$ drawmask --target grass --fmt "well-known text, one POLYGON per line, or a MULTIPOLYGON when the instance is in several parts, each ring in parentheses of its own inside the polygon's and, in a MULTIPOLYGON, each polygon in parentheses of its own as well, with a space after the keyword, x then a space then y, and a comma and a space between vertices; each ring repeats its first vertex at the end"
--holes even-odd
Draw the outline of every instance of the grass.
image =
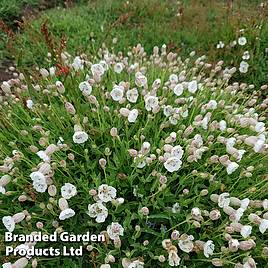
POLYGON ((235 79, 243 79, 243 81, 260 85, 267 82, 268 65, 267 56, 264 49, 268 47, 268 25, 266 12, 267 8, 260 8, 261 1, 234 1, 234 5, 231 10, 225 1, 189 1, 185 0, 179 5, 176 1, 158 0, 130 1, 92 0, 85 4, 79 4, 70 9, 60 8, 50 10, 42 14, 37 20, 24 22, 22 31, 11 42, 7 42, 10 50, 9 55, 13 54, 20 67, 32 66, 33 64, 43 62, 49 50, 44 43, 44 39, 40 31, 41 24, 46 21, 50 30, 59 44, 62 36, 67 36, 67 51, 73 53, 96 52, 103 42, 111 44, 114 37, 119 38, 115 49, 126 51, 126 49, 140 43, 144 45, 147 52, 151 51, 155 45, 167 44, 168 49, 178 51, 184 56, 194 49, 200 54, 206 54, 213 63, 223 58, 228 65, 239 65, 244 50, 249 50, 252 55, 250 62, 251 67, 247 75, 237 75, 235 79), (239 37, 239 29, 245 29, 245 35, 248 40, 247 46, 239 49, 216 49, 216 45, 220 40, 227 44, 239 37), (257 27, 262 24, 261 30, 257 27))

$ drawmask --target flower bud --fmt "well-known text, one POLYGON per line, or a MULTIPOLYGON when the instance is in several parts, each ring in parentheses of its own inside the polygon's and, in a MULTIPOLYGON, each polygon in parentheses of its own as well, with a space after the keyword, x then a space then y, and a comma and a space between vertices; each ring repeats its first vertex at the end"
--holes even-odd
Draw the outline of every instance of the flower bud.
POLYGON ((74 107, 70 102, 66 102, 65 105, 65 107, 68 113, 73 115, 77 112, 76 111, 74 107))
POLYGON ((166 259, 164 255, 160 255, 158 258, 159 262, 163 263, 163 261, 164 263, 166 259))
POLYGON ((266 246, 267 247, 263 247, 262 251, 262 255, 266 257, 268 257, 268 247, 266 246))
POLYGON ((42 229, 43 227, 43 223, 42 222, 38 222, 37 221, 36 226, 38 229, 42 229))
POLYGON ((1 86, 2 89, 4 93, 9 94, 11 93, 11 89, 10 91, 11 87, 10 84, 6 81, 4 81, 1 86))
POLYGON ((28 265, 28 261, 27 258, 23 257, 25 258, 21 258, 16 261, 12 266, 12 267, 17 268, 23 268, 27 266, 28 265))
POLYGON ((138 153, 135 149, 129 149, 128 152, 131 157, 136 157, 138 153))
POLYGON ((211 201, 215 203, 217 203, 219 198, 219 195, 215 194, 212 194, 210 197, 211 201))
POLYGON ((56 186, 52 184, 53 185, 49 185, 48 190, 49 195, 52 197, 54 197, 56 195, 57 191, 57 190, 56 186))
POLYGON ((121 242, 120 238, 118 238, 114 240, 114 244, 115 248, 120 248, 121 246, 121 242))
POLYGON ((209 213, 209 218, 214 221, 214 220, 218 220, 221 216, 221 214, 219 210, 215 209, 213 210, 209 213))
POLYGON ((246 241, 241 241, 239 247, 241 250, 245 251, 250 250, 256 246, 255 242, 253 241, 255 240, 250 239, 246 241))
POLYGON ((26 215, 22 212, 18 213, 17 212, 14 216, 13 214, 13 218, 16 224, 17 223, 18 223, 22 221, 23 219, 24 221, 25 216, 26 215))
POLYGON ((51 155, 55 152, 59 150, 58 146, 54 144, 51 144, 46 148, 45 153, 50 156, 51 155))
POLYGON ((218 258, 214 258, 213 260, 212 258, 212 264, 216 267, 223 267, 224 263, 224 261, 218 258))
POLYGON ((149 209, 146 207, 142 207, 140 211, 142 215, 146 216, 149 215, 149 209))
POLYGON ((178 240, 180 235, 179 231, 175 230, 174 230, 171 235, 171 239, 174 240, 178 240))
POLYGON ((27 196, 25 195, 21 195, 18 197, 18 201, 21 202, 25 202, 27 200, 27 196))
POLYGON ((104 169, 105 169, 107 163, 106 159, 102 158, 100 159, 99 160, 99 164, 103 170, 104 169))
POLYGON ((0 180, 0 186, 4 187, 11 181, 11 177, 8 175, 3 175, 0 180))
POLYGON ((94 196, 95 196, 97 195, 97 191, 95 189, 91 189, 90 191, 89 189, 89 195, 94 196))
POLYGON ((60 198, 58 202, 59 207, 62 211, 67 209, 69 207, 68 202, 65 198, 60 198))
POLYGON ((118 133, 117 128, 113 127, 112 129, 111 127, 110 134, 112 137, 117 137, 118 135, 118 133))
POLYGON ((37 259, 33 259, 32 264, 32 268, 36 268, 38 264, 37 259))
POLYGON ((48 175, 51 171, 51 167, 49 163, 42 163, 39 169, 40 172, 46 175, 47 173, 48 175))

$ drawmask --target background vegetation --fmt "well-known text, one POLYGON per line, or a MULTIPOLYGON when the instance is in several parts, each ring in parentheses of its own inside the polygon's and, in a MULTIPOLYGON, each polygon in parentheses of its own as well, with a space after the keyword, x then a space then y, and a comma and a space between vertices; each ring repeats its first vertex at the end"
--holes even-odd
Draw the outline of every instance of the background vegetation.
POLYGON ((117 44, 114 45, 117 50, 126 50, 131 46, 142 43, 147 51, 152 50, 153 46, 166 44, 168 49, 180 52, 183 57, 193 50, 200 54, 206 54, 213 63, 223 58, 227 65, 239 65, 244 51, 248 50, 251 54, 249 74, 243 75, 237 75, 236 79, 242 79, 246 82, 253 83, 258 86, 267 82, 268 66, 268 28, 267 17, 268 5, 263 1, 237 0, 191 0, 178 1, 170 0, 146 0, 140 1, 110 0, 70 1, 54 0, 50 1, 30 0, 2 0, 0 6, 0 16, 2 20, 2 27, 0 51, 1 58, 10 58, 14 56, 14 60, 19 67, 24 69, 34 64, 43 62, 50 49, 47 45, 41 27, 45 22, 56 44, 60 45, 62 38, 67 41, 66 48, 69 53, 79 53, 84 52, 91 53, 97 50, 104 41, 111 46, 113 38, 118 38, 117 44), (241 34, 248 39, 247 47, 228 48, 228 44, 237 39, 241 34), (216 45, 221 40, 226 46, 222 49, 216 49, 216 45), (40 13, 44 9, 48 9, 40 13))

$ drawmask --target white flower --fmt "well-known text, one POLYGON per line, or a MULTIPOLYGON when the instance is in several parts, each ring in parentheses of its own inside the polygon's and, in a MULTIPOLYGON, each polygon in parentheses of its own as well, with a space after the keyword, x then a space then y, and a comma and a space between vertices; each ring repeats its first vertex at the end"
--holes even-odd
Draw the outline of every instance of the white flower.
POLYGON ((34 181, 32 182, 41 183, 46 183, 46 179, 44 175, 44 174, 39 171, 35 171, 37 172, 33 172, 30 174, 30 178, 34 181))
POLYGON ((178 245, 181 250, 187 253, 191 252, 193 250, 194 246, 193 241, 192 243, 193 237, 194 236, 189 236, 185 234, 180 238, 178 245))
POLYGON ((99 223, 100 223, 104 222, 108 215, 108 209, 101 203, 94 203, 96 204, 88 205, 88 215, 93 218, 96 218, 96 222, 99 223))
POLYGON ((124 94, 124 90, 123 86, 121 86, 115 85, 113 88, 113 89, 110 94, 112 98, 114 101, 118 101, 122 100, 124 94))
POLYGON ((239 222, 243 215, 245 211, 243 208, 240 208, 236 210, 234 215, 235 217, 234 222, 239 222))
POLYGON ((156 106, 157 108, 159 103, 158 101, 158 97, 152 96, 148 95, 150 96, 146 96, 145 99, 145 107, 147 111, 150 111, 156 108, 156 106))
POLYGON ((161 78, 160 80, 159 78, 155 80, 152 85, 152 89, 155 90, 156 90, 160 87, 161 83, 161 78))
POLYGON ((124 202, 124 198, 120 197, 116 199, 117 203, 119 204, 123 204, 124 202))
POLYGON ((262 203, 263 208, 266 210, 268 209, 268 199, 264 199, 262 203))
POLYGON ((229 175, 233 173, 234 171, 235 173, 235 170, 240 166, 235 162, 230 162, 227 166, 226 171, 227 169, 227 174, 229 175))
MULTIPOLYGON (((104 70, 105 71, 106 71, 110 68, 109 67, 106 61, 104 60, 102 60, 99 62, 100 66, 101 64, 104 70)), ((104 57, 105 57, 105 56, 104 55, 104 57)))
POLYGON ((107 232, 110 238, 110 239, 115 240, 119 238, 119 236, 123 236, 124 228, 117 222, 112 222, 110 226, 109 224, 107 227, 107 232))
POLYGON ((144 155, 150 152, 151 144, 149 142, 145 141, 145 143, 144 141, 141 147, 141 153, 144 155))
POLYGON ((44 193, 47 189, 47 187, 48 187, 46 183, 33 182, 33 188, 38 192, 44 193))
POLYGON ((56 81, 56 83, 55 84, 59 93, 64 93, 65 92, 65 88, 62 82, 60 81, 56 81))
POLYGON ((102 64, 93 64, 91 67, 91 71, 93 75, 94 76, 98 76, 98 77, 102 76, 105 72, 105 70, 102 64))
POLYGON ((231 42, 230 45, 231 47, 235 47, 237 45, 237 41, 235 40, 231 42))
POLYGON ((50 157, 43 151, 41 150, 36 153, 44 162, 49 162, 50 161, 50 157))
POLYGON ((141 73, 139 72, 135 74, 135 82, 138 87, 145 87, 147 84, 147 80, 146 76, 145 76, 141 73))
POLYGON ((47 187, 46 179, 43 173, 42 173, 38 171, 34 172, 33 171, 30 175, 30 177, 33 181, 33 185, 34 189, 38 192, 42 192, 42 193, 46 191, 47 187))
POLYGON ((263 146, 265 143, 265 137, 264 140, 261 136, 255 143, 253 148, 255 152, 259 152, 263 147, 263 146))
POLYGON ((171 156, 181 159, 183 155, 184 151, 180 145, 176 145, 178 146, 174 146, 171 151, 171 156))
POLYGON ((117 192, 115 188, 106 184, 103 184, 99 186, 98 191, 98 195, 99 199, 103 202, 108 202, 114 200, 116 196, 116 192, 117 192))
POLYGON ((227 127, 227 124, 225 120, 221 120, 219 123, 219 127, 221 131, 225 131, 227 127))
POLYGON ((10 91, 11 87, 10 84, 6 81, 4 81, 1 86, 2 90, 6 93, 11 93, 11 89, 10 91))
POLYGON ((119 74, 120 73, 123 71, 124 67, 125 66, 121 63, 116 63, 114 66, 114 71, 119 74))
POLYGON ((197 81, 195 80, 194 80, 188 83, 188 91, 191 93, 195 93, 197 91, 198 87, 197 81))
POLYGON ((146 166, 146 161, 143 155, 142 154, 138 154, 134 159, 134 163, 136 163, 138 168, 142 168, 146 166))
POLYGON ((169 172, 173 172, 179 170, 182 164, 182 160, 181 162, 180 158, 176 157, 172 157, 168 158, 164 164, 164 166, 169 172))
POLYGON ((59 216, 60 221, 61 220, 63 220, 73 217, 75 215, 75 211, 73 209, 69 208, 66 209, 62 211, 61 212, 59 216))
POLYGON ((9 262, 7 263, 5 263, 1 266, 4 268, 12 268, 12 264, 9 262))
POLYGON ((240 64, 239 71, 242 73, 247 73, 248 72, 249 64, 247 62, 243 61, 242 60, 240 64))
POLYGON ((1 194, 5 194, 6 192, 5 188, 2 186, 0 186, 0 192, 1 194))
POLYGON ((136 109, 134 109, 130 111, 128 115, 128 120, 130 123, 134 123, 136 120, 138 116, 138 110, 136 109))
POLYGON ((143 268, 144 266, 144 262, 139 261, 141 260, 136 260, 132 261, 126 258, 123 258, 122 260, 122 264, 123 268, 143 268))
POLYGON ((260 220, 259 231, 263 234, 268 228, 268 220, 266 219, 262 219, 260 220))
POLYGON ((221 41, 219 41, 219 42, 216 46, 217 49, 220 49, 224 48, 225 44, 221 41))
POLYGON ((194 218, 201 218, 202 217, 201 212, 201 211, 198 207, 194 207, 193 209, 192 207, 191 214, 193 217, 194 218))
POLYGON ((139 91, 135 88, 131 89, 126 92, 126 97, 128 101, 132 103, 136 103, 139 95, 138 92, 139 91))
POLYGON ((229 206, 230 202, 230 197, 229 193, 223 193, 219 195, 218 202, 218 206, 222 208, 225 207, 229 206))
MULTIPOLYGON (((28 264, 28 259, 26 259, 32 257, 28 255, 25 256, 27 257, 23 257, 16 260, 12 266, 14 268, 25 268, 28 264)), ((29 248, 28 245, 27 248, 29 248)))
POLYGON ((164 105, 163 112, 166 117, 168 117, 172 114, 173 110, 173 109, 171 105, 166 105, 165 107, 164 105))
POLYGON ((34 105, 33 101, 30 99, 26 101, 26 104, 27 108, 32 109, 34 105))
POLYGON ((247 41, 246 37, 242 37, 244 36, 238 38, 238 44, 242 46, 244 46, 247 42, 247 41))
POLYGON ((47 78, 49 76, 49 72, 44 68, 41 68, 40 70, 40 74, 41 74, 43 78, 47 78))
POLYGON ((79 84, 79 88, 82 93, 86 95, 90 95, 92 91, 92 87, 89 83, 88 81, 84 81, 79 84))
POLYGON ((175 250, 171 250, 170 249, 168 258, 169 264, 171 267, 178 266, 179 266, 181 259, 178 255, 176 251, 175 250))
POLYGON ((210 100, 207 104, 207 108, 210 109, 214 110, 215 109, 217 108, 217 101, 215 100, 210 100))
POLYGON ((245 210, 246 210, 250 203, 250 199, 249 198, 245 198, 242 200, 241 201, 240 207, 244 209, 245 210))
POLYGON ((204 253, 205 257, 209 258, 210 255, 213 255, 214 250, 215 246, 212 240, 208 240, 204 245, 204 253))
POLYGON ((73 184, 69 183, 65 183, 64 186, 61 187, 61 194, 63 198, 68 199, 69 199, 77 194, 77 192, 76 188, 73 184))
POLYGON ((241 228, 240 233, 241 234, 243 238, 245 238, 249 237, 252 231, 252 226, 248 225, 245 225, 241 228))
POLYGON ((245 51, 242 57, 243 60, 249 60, 250 59, 250 55, 249 51, 245 51))
POLYGON ((265 130, 265 123, 261 122, 257 122, 255 126, 255 131, 259 133, 266 131, 265 130))
POLYGON ((55 76, 55 74, 56 68, 54 67, 50 67, 49 70, 50 76, 55 76))
POLYGON ((178 84, 174 87, 173 92, 176 94, 174 95, 181 96, 183 93, 184 88, 182 84, 180 84, 182 83, 178 84))
POLYGON ((88 134, 86 132, 82 131, 76 131, 73 136, 73 141, 74 143, 81 144, 87 141, 88 139, 88 134))
POLYGON ((99 267, 102 268, 110 268, 112 267, 108 264, 103 264, 99 267))
POLYGON ((174 212, 174 214, 179 212, 180 211, 180 207, 179 203, 175 203, 175 205, 174 203, 171 210, 173 214, 174 212))
POLYGON ((13 232, 15 228, 15 222, 13 218, 14 217, 8 216, 4 216, 2 219, 2 221, 5 227, 9 232, 13 232))
POLYGON ((178 76, 176 74, 172 74, 169 76, 169 80, 171 84, 177 84, 179 80, 178 81, 178 76))
POLYGON ((72 62, 72 67, 73 67, 75 71, 77 71, 81 69, 81 71, 84 67, 83 64, 83 60, 81 60, 81 59, 78 55, 76 58, 75 56, 73 63, 72 62))
POLYGON ((227 148, 231 148, 235 145, 236 141, 236 138, 232 137, 233 138, 228 138, 226 141, 226 146, 227 148))

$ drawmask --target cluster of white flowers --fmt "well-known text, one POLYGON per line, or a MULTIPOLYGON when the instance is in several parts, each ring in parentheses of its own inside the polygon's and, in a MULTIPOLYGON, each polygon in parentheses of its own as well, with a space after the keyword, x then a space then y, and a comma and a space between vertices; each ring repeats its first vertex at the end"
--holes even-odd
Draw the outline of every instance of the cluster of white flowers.
POLYGON ((88 215, 93 218, 96 218, 97 223, 104 223, 108 215, 108 209, 107 209, 105 204, 102 203, 106 203, 114 201, 118 203, 119 204, 121 204, 125 201, 121 199, 123 198, 117 198, 116 200, 116 194, 117 192, 115 188, 106 184, 103 184, 98 187, 98 192, 96 192, 93 188, 91 191, 92 196, 93 196, 96 203, 88 205, 88 215))
MULTIPOLYGON (((266 127, 267 119, 268 98, 260 99, 261 91, 267 89, 266 84, 248 96, 247 90, 253 90, 255 86, 242 83, 229 82, 237 68, 224 68, 222 60, 215 64, 206 63, 206 56, 197 57, 193 51, 185 61, 174 52, 168 53, 165 44, 161 48, 155 47, 152 55, 148 57, 142 46, 137 44, 124 58, 122 53, 111 53, 104 45, 96 55, 89 57, 83 54, 74 58, 65 52, 60 55, 63 64, 68 71, 63 79, 56 71, 58 66, 37 69, 41 76, 41 81, 35 81, 34 76, 29 78, 31 83, 22 76, 1 84, 0 108, 1 114, 0 123, 4 134, 0 136, 3 159, 0 166, 0 182, 1 204, 12 204, 16 202, 25 206, 25 210, 17 211, 18 206, 4 207, 2 222, 6 229, 11 232, 18 228, 27 234, 27 227, 23 221, 46 231, 85 230, 92 226, 106 237, 105 246, 101 249, 93 243, 84 245, 92 258, 102 268, 109 268, 117 264, 126 268, 142 268, 148 265, 155 267, 168 265, 173 267, 191 263, 192 258, 219 267, 235 263, 236 268, 256 267, 253 249, 257 247, 264 256, 268 256, 268 248, 264 245, 268 227, 268 202, 265 198, 268 144, 266 127), (18 116, 16 111, 23 111, 25 117, 18 116), (10 129, 10 134, 5 130, 7 125, 10 129), (12 155, 7 154, 11 147, 12 155), (43 221, 35 221, 41 217, 43 221), (240 193, 243 198, 237 198, 240 193)), ((247 72, 250 52, 244 51, 239 72, 247 72)), ((242 36, 235 42, 242 47, 246 47, 247 39, 242 36)), ((18 267, 7 261, 4 267, 18 267)), ((219 41, 218 48, 227 47, 219 41)), ((27 265, 25 258, 17 261, 27 265)), ((263 257, 258 255, 258 261, 263 262, 263 257)))

